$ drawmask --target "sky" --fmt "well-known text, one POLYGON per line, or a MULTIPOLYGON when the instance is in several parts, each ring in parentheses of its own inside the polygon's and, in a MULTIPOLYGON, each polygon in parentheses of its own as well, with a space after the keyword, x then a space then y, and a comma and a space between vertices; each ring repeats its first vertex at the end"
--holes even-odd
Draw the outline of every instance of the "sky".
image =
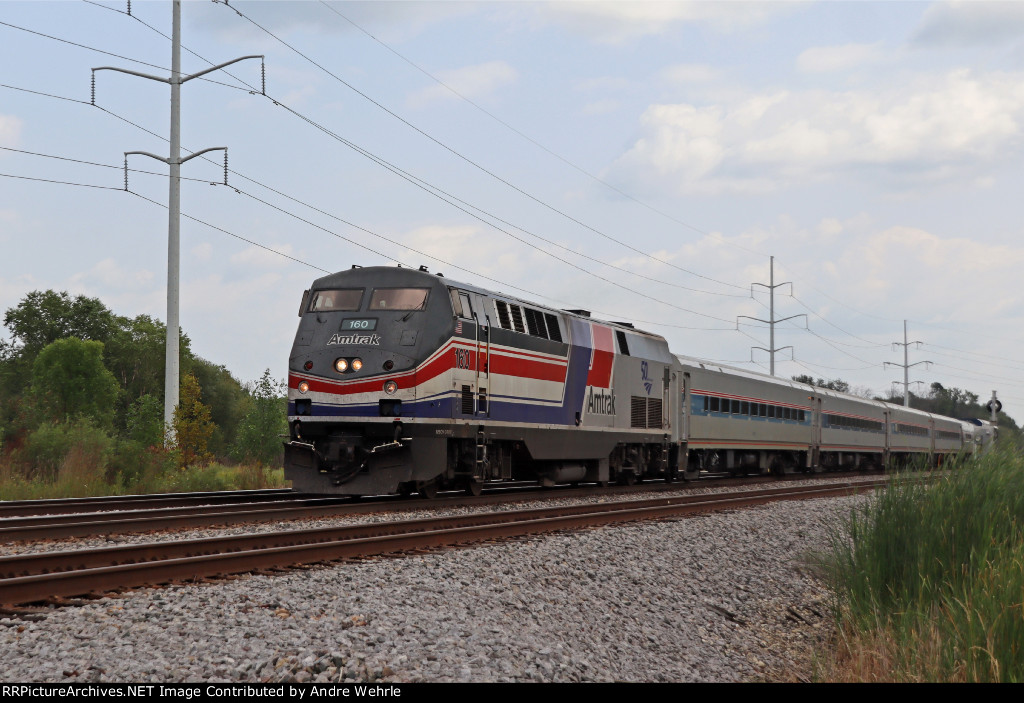
MULTIPOLYGON (((231 172, 224 187, 221 151, 182 165, 181 323, 197 355, 227 367, 240 381, 285 376, 302 292, 319 276, 358 265, 426 265, 431 272, 554 307, 583 309, 663 335, 674 352, 768 372, 770 260, 774 262, 776 320, 776 374, 847 380, 857 392, 884 395, 902 388, 903 327, 907 320, 911 389, 924 394, 932 382, 976 392, 984 403, 996 389, 1007 413, 1024 420, 1024 285, 1024 160, 1024 2, 382 2, 189 0, 182 9, 183 72, 191 73, 246 55, 264 55, 265 96, 259 59, 243 61, 182 86, 182 153, 227 146, 231 172)), ((147 156, 131 155, 125 191, 124 151, 168 154, 170 86, 98 67, 115 67, 166 77, 170 66, 171 1, 97 2, 0 1, 0 311, 15 306, 29 291, 50 289, 97 297, 119 315, 166 318, 168 168, 147 156)))

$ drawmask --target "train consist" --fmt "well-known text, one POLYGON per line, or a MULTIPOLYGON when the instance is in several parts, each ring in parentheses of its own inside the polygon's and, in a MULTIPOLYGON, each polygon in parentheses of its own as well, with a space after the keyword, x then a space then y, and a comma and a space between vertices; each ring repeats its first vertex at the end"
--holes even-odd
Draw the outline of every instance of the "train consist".
POLYGON ((440 489, 457 488, 478 494, 484 481, 531 480, 546 485, 581 482, 630 483, 640 478, 691 479, 703 472, 783 474, 801 471, 889 467, 917 460, 935 465, 958 453, 978 451, 995 436, 990 422, 966 422, 674 354, 663 337, 636 329, 630 323, 597 321, 586 310, 559 310, 452 281, 438 274, 398 267, 357 267, 316 280, 302 298, 299 325, 289 363, 289 440, 285 445, 285 476, 299 492, 357 495, 416 492, 430 498, 440 489))

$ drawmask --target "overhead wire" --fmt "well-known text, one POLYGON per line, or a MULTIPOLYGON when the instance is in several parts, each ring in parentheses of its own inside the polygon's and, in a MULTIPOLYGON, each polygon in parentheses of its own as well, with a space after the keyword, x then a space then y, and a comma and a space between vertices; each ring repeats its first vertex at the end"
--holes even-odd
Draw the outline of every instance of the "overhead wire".
POLYGON ((695 272, 654 256, 587 224, 542 200, 520 187, 512 183, 451 147, 410 122, 340 77, 239 10, 237 6, 231 5, 221 0, 213 1, 224 5, 274 39, 349 89, 451 154, 545 208, 604 238, 645 257, 699 278, 717 283, 724 286, 746 290, 746 287, 723 281, 695 272))
POLYGON ((320 4, 343 19, 365 35, 412 67, 493 120, 558 160, 591 179, 627 199, 673 222, 704 236, 715 238, 722 242, 748 252, 764 256, 768 255, 730 241, 716 233, 706 231, 690 223, 684 221, 626 192, 587 170, 526 134, 446 83, 374 35, 324 0, 319 0, 320 4))

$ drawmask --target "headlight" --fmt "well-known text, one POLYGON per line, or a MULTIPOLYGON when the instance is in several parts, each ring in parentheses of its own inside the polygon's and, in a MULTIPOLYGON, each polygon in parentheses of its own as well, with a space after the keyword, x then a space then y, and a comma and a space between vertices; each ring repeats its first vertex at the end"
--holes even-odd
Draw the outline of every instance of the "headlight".
POLYGON ((361 359, 357 358, 351 362, 351 367, 353 371, 359 371, 362 367, 363 363, 362 363, 361 359))
POLYGON ((298 391, 302 394, 306 394, 309 390, 309 383, 305 381, 301 381, 298 385, 298 391))
POLYGON ((347 360, 343 358, 336 360, 335 365, 336 370, 340 373, 343 373, 347 371, 349 365, 347 360))
POLYGON ((398 388, 398 384, 394 381, 390 380, 384 383, 383 389, 385 393, 390 395, 395 393, 398 388))

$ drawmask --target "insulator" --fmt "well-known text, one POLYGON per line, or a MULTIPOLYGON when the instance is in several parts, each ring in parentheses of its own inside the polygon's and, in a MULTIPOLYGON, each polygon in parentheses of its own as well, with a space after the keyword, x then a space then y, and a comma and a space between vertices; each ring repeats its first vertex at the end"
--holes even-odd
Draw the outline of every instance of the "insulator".
POLYGON ((228 151, 225 147, 224 154, 224 186, 228 185, 228 151))
POLYGON ((95 88, 96 84, 95 79, 95 71, 92 71, 91 80, 91 104, 95 106, 95 88))
POLYGON ((265 97, 266 94, 265 89, 265 62, 261 58, 261 81, 262 93, 265 97))

